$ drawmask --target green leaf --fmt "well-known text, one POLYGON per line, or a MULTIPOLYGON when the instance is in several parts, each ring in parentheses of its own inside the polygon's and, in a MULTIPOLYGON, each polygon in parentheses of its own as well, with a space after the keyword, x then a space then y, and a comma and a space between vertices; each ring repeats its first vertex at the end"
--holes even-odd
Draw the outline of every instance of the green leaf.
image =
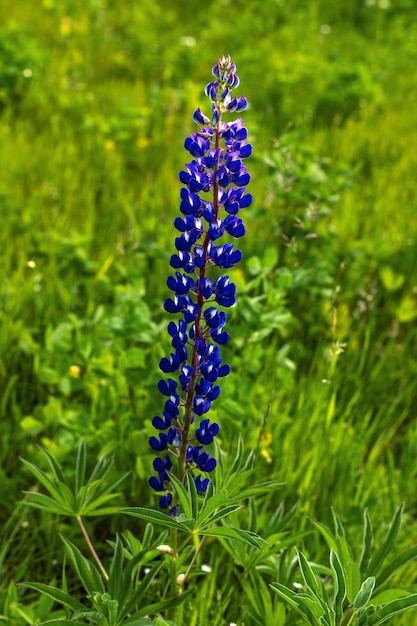
POLYGON ((364 530, 362 544, 362 549, 360 561, 360 566, 361 574, 364 575, 368 568, 372 550, 374 540, 372 524, 369 515, 368 509, 365 509, 364 514, 364 530))
POLYGON ((400 530, 402 513, 404 506, 403 502, 397 509, 394 515, 383 543, 379 549, 370 561, 366 572, 366 576, 376 576, 385 559, 391 552, 394 548, 396 544, 400 530))
POLYGON ((67 539, 63 537, 61 537, 68 555, 82 583, 89 595, 99 592, 104 593, 105 589, 102 579, 94 564, 90 563, 82 554, 78 548, 67 539))
POLYGON ((346 563, 350 563, 353 562, 353 557, 351 549, 344 535, 340 535, 336 538, 339 546, 337 553, 344 568, 346 563))
POLYGON ((251 589, 252 602, 263 619, 262 626, 266 624, 274 624, 274 608, 273 608, 275 597, 272 597, 268 586, 265 580, 255 571, 253 570, 249 571, 250 581, 246 581, 246 586, 244 587, 245 597, 251 589))
POLYGON ((78 622, 77 620, 67 619, 51 619, 46 622, 40 622, 39 626, 85 626, 85 622, 78 622))
POLYGON ((43 594, 51 598, 58 603, 67 607, 73 611, 84 610, 85 608, 81 603, 72 596, 57 588, 46 584, 40 583, 24 582, 19 584, 19 586, 30 588, 43 594))
MULTIPOLYGON (((368 603, 371 598, 375 585, 376 580, 375 577, 368 577, 362 584, 360 589, 352 604, 354 609, 361 609, 365 607, 368 603)), ((376 603, 373 601, 374 605, 376 603)))
POLYGON ((160 613, 175 607, 187 600, 192 592, 191 588, 174 597, 151 604, 143 606, 140 610, 123 622, 123 626, 134 626, 136 621, 139 617, 143 617, 147 615, 152 614, 160 613))
POLYGON ((120 539, 118 535, 116 537, 116 542, 109 572, 109 579, 107 585, 110 596, 119 600, 119 594, 121 585, 123 578, 122 579, 123 568, 122 570, 123 562, 123 547, 120 539))
POLYGON ((189 533, 191 532, 187 526, 166 514, 161 511, 139 507, 128 507, 120 510, 121 513, 142 519, 152 523, 156 523, 163 526, 171 528, 179 529, 179 528, 189 533))
POLYGON ((385 568, 377 578, 377 587, 379 587, 383 584, 399 569, 408 562, 416 558, 417 556, 417 545, 411 548, 404 551, 385 568))
MULTIPOLYGON (((68 504, 61 494, 60 489, 60 485, 55 484, 47 475, 46 473, 36 466, 25 459, 20 459, 23 463, 32 473, 45 488, 55 500, 59 503, 64 506, 68 506, 68 504)), ((31 492, 27 492, 29 496, 31 492)))
POLYGON ((50 454, 46 448, 38 447, 47 459, 54 476, 55 480, 59 483, 67 485, 66 480, 60 464, 51 453, 50 454))
POLYGON ((222 494, 216 494, 205 500, 198 515, 196 523, 197 527, 202 527, 205 521, 209 519, 216 510, 225 505, 236 506, 240 509, 240 505, 235 505, 230 497, 226 496, 222 494))
POLYGON ((334 509, 332 507, 331 511, 334 524, 335 533, 334 533, 336 538, 341 539, 339 538, 345 537, 345 531, 342 522, 340 518, 336 513, 334 509))
POLYGON ((396 614, 417 606, 417 594, 412 594, 407 597, 394 600, 377 610, 371 615, 368 617, 367 626, 376 626, 386 621, 396 614))
POLYGON ((126 601, 121 608, 119 618, 125 617, 130 614, 131 614, 135 607, 140 605, 142 599, 156 576, 164 564, 163 560, 158 562, 149 570, 141 581, 139 585, 134 591, 130 593, 126 601))
POLYGON ((301 552, 297 550, 297 554, 300 567, 303 578, 306 585, 314 595, 319 595, 320 586, 318 581, 305 556, 301 552))
POLYGON ((242 508, 242 506, 237 504, 234 504, 227 506, 216 512, 200 526, 197 520, 196 530, 203 530, 209 527, 217 522, 221 519, 226 517, 233 513, 242 508))
POLYGON ((330 552, 330 564, 334 574, 335 594, 333 602, 333 608, 335 612, 335 624, 339 625, 342 620, 344 609, 344 603, 346 596, 346 588, 347 590, 346 580, 342 565, 337 553, 332 550, 330 552))
POLYGON ((346 581, 347 591, 347 598, 351 604, 359 591, 361 584, 362 579, 360 569, 357 563, 353 562, 343 563, 345 577, 346 581))
POLYGON ((191 508, 192 516, 191 514, 192 519, 196 520, 198 515, 198 496, 197 491, 193 477, 187 474, 187 489, 190 496, 191 508))
POLYGON ((71 515, 71 511, 65 506, 57 502, 57 501, 50 497, 40 493, 28 491, 24 491, 23 493, 28 496, 28 500, 21 501, 21 504, 34 508, 47 511, 54 514, 63 515, 71 515))
POLYGON ((253 474, 253 468, 248 470, 238 470, 236 474, 228 478, 227 482, 222 485, 221 492, 225 492, 225 495, 230 497, 237 498, 240 496, 242 490, 242 486, 247 485, 250 481, 253 474))
POLYGON ((413 594, 403 589, 394 588, 392 589, 387 589, 377 594, 372 597, 372 602, 375 606, 384 605, 392 601, 400 598, 404 598, 413 594))
POLYGON ((394 269, 387 265, 383 265, 385 266, 380 267, 379 272, 380 278, 383 285, 387 291, 392 292, 396 291, 401 288, 404 283, 405 279, 404 274, 396 273, 394 269))
POLYGON ((201 533, 206 536, 219 537, 226 537, 232 539, 234 539, 252 546, 258 549, 261 549, 261 544, 262 538, 254 533, 247 531, 235 528, 224 526, 212 528, 201 533))
POLYGON ((94 467, 92 472, 87 482, 88 485, 92 485, 96 481, 102 481, 105 477, 110 471, 112 467, 113 463, 113 457, 107 458, 103 456, 98 461, 94 467))
POLYGON ((245 561, 245 567, 250 571, 258 564, 266 562, 269 557, 277 554, 289 546, 293 546, 304 537, 310 533, 307 531, 303 531, 296 533, 290 533, 286 538, 280 538, 283 533, 264 537, 268 546, 267 548, 263 547, 262 551, 257 551, 253 553, 249 561, 245 561))
POLYGON ((114 505, 110 507, 106 507, 102 508, 102 505, 114 499, 120 495, 119 493, 112 493, 110 494, 104 494, 96 498, 92 503, 87 505, 83 503, 81 503, 78 515, 82 517, 91 516, 97 516, 102 515, 110 513, 108 512, 116 513, 120 510, 120 506, 114 505))
POLYGON ((77 495, 79 491, 84 484, 87 462, 86 446, 84 440, 81 440, 78 446, 77 452, 75 472, 75 491, 77 495))
MULTIPOLYGON (((154 622, 151 618, 145 617, 138 617, 135 615, 130 617, 130 618, 123 622, 123 626, 127 625, 130 626, 154 626, 154 622)), ((174 626, 176 626, 175 623, 174 626)))
POLYGON ((236 494, 234 496, 236 500, 246 499, 252 497, 259 495, 264 495, 273 491, 277 490, 282 487, 286 483, 281 483, 273 481, 268 481, 259 483, 247 488, 236 494))
MULTIPOLYGON (((297 594, 280 583, 272 583, 271 588, 290 606, 298 612, 309 626, 322 626, 311 606, 306 601, 307 597, 301 594, 297 594)), ((322 612, 322 607, 320 607, 320 608, 322 612)))
POLYGON ((325 539, 327 543, 330 550, 332 550, 337 553, 338 551, 338 545, 336 539, 328 528, 323 524, 319 522, 315 521, 313 521, 313 523, 323 536, 325 539))
MULTIPOLYGON (((132 581, 134 580, 138 564, 143 558, 145 551, 141 551, 131 558, 123 571, 117 598, 119 602, 119 619, 124 616, 130 613, 131 610, 130 603, 134 593, 132 593, 132 581)), ((163 563, 163 559, 156 564, 162 567, 163 563)), ((131 608, 134 608, 134 603, 131 608)))
POLYGON ((187 520, 193 520, 193 507, 192 500, 190 494, 185 487, 181 481, 173 474, 169 473, 170 480, 174 487, 180 503, 183 512, 187 520))

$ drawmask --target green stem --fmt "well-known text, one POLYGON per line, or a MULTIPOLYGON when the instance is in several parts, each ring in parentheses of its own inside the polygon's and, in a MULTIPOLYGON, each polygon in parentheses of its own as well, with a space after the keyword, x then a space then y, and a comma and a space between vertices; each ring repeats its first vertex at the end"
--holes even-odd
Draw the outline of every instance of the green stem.
MULTIPOLYGON (((185 401, 184 418, 182 433, 182 444, 179 456, 179 471, 178 476, 181 481, 184 480, 186 472, 186 462, 185 462, 189 439, 189 434, 193 410, 193 404, 195 388, 199 374, 197 366, 198 359, 197 342, 203 335, 203 331, 201 327, 201 320, 203 313, 203 308, 205 300, 200 287, 197 294, 197 303, 199 307, 199 311, 195 319, 195 338, 192 353, 191 365, 194 371, 191 377, 185 401)), ((216 220, 218 216, 219 209, 218 196, 218 183, 216 177, 220 159, 220 119, 215 128, 215 148, 217 151, 217 159, 213 171, 213 196, 214 218, 216 220)), ((206 276, 207 266, 207 252, 210 240, 207 232, 203 243, 204 257, 205 261, 200 269, 199 276, 199 284, 201 285, 206 276)))
POLYGON ((348 626, 351 624, 354 617, 354 612, 352 608, 349 608, 343 618, 342 623, 341 621, 341 626, 348 626))
POLYGON ((96 562, 106 581, 110 578, 109 577, 90 539, 83 522, 80 516, 77 516, 77 520, 87 544, 96 562))
POLYGON ((201 550, 206 539, 206 535, 205 537, 204 535, 197 547, 193 557, 190 563, 184 576, 184 580, 183 583, 185 586, 185 584, 192 569, 196 561, 201 550))
MULTIPOLYGON (((170 530, 170 545, 173 551, 170 557, 170 588, 171 596, 174 597, 178 594, 177 576, 177 570, 176 566, 177 562, 177 552, 178 532, 176 528, 170 530)), ((175 621, 176 606, 168 610, 168 618, 175 621)))

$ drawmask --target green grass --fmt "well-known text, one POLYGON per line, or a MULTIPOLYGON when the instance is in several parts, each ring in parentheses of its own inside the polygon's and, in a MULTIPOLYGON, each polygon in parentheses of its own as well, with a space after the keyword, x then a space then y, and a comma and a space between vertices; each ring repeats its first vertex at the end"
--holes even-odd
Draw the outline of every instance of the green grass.
MULTIPOLYGON (((413 0, 366 2, 214 0, 205 3, 156 1, 131 2, 50 0, 39 2, 4 0, 0 36, 0 290, 0 482, 2 486, 0 573, 0 615, 12 597, 12 583, 30 578, 46 582, 61 577, 62 551, 56 531, 80 539, 68 523, 18 506, 22 491, 34 485, 17 456, 40 462, 36 443, 47 447, 69 469, 77 441, 84 436, 92 456, 114 453, 118 471, 133 471, 121 498, 127 506, 155 504, 146 483, 152 460, 147 441, 160 400, 156 387, 159 359, 169 347, 163 303, 179 198, 178 172, 187 160, 182 141, 193 129, 192 110, 205 104, 203 88, 218 57, 230 53, 237 64, 242 88, 251 105, 245 117, 255 152, 250 167, 255 203, 245 217, 244 262, 234 274, 240 296, 230 316, 230 344, 225 354, 233 369, 212 416, 221 422, 220 444, 227 458, 235 454, 237 433, 242 432, 247 449, 258 449, 257 479, 284 481, 282 489, 258 501, 256 531, 260 531, 280 502, 300 505, 290 532, 312 531, 311 519, 329 522, 333 506, 360 545, 362 512, 368 506, 376 527, 383 529, 401 500, 406 502, 402 547, 414 545, 417 533, 415 496, 417 437, 415 421, 417 285, 416 154, 413 144, 416 122, 416 11, 413 0), (45 536, 55 538, 44 551, 45 536), (28 549, 27 524, 33 531, 28 549)), ((204 615, 212 614, 213 624, 246 623, 235 612, 230 580, 237 582, 225 550, 205 553, 213 574, 199 583, 203 599, 187 624, 204 625, 204 615)), ((327 559, 324 543, 311 532, 299 540, 311 560, 327 559)), ((90 523, 104 553, 108 522, 90 523)), ((402 585, 416 588, 415 572, 411 567, 400 576, 402 585)), ((111 531, 133 527, 131 520, 111 518, 111 531)), ((12 626, 32 622, 14 612, 12 626)), ((19 597, 35 602, 35 593, 19 591, 19 597)), ((241 524, 251 523, 248 509, 238 518, 241 524)), ((397 624, 417 623, 413 614, 397 624)))

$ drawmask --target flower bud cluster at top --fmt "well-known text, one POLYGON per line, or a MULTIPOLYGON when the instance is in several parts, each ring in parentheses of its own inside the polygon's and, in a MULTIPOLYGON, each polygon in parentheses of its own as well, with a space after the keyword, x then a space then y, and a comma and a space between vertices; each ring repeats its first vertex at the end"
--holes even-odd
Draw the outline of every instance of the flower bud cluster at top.
POLYGON ((225 234, 236 239, 246 234, 239 212, 252 204, 252 196, 245 191, 250 178, 243 161, 251 155, 252 147, 247 141, 247 131, 241 118, 230 122, 221 121, 223 113, 243 111, 248 105, 245 97, 232 97, 230 92, 240 84, 235 65, 229 56, 221 58, 212 70, 215 80, 206 86, 205 92, 212 104, 211 120, 198 109, 194 112, 193 119, 202 128, 185 140, 185 147, 193 159, 179 175, 182 184, 180 209, 182 216, 176 218, 174 224, 179 234, 175 240, 176 253, 171 257, 171 266, 176 272, 167 279, 167 284, 173 295, 165 300, 164 307, 166 311, 179 316, 178 322, 171 321, 168 325, 173 350, 170 356, 160 359, 160 369, 165 373, 177 376, 158 381, 158 389, 166 398, 162 416, 154 416, 152 424, 159 432, 158 437, 152 436, 149 441, 151 448, 162 455, 154 459, 153 466, 156 474, 149 479, 150 486, 160 494, 159 507, 170 510, 171 515, 178 515, 178 505, 175 501, 175 490, 170 480, 171 472, 183 481, 187 472, 191 474, 198 493, 206 492, 210 479, 206 475, 216 468, 216 459, 206 450, 219 432, 219 425, 204 417, 221 393, 216 379, 229 375, 230 366, 222 362, 219 346, 227 344, 229 337, 225 329, 227 315, 220 307, 228 308, 235 303, 235 286, 226 275, 217 273, 210 277, 213 268, 230 269, 241 260, 242 252, 229 242, 219 242, 225 234))

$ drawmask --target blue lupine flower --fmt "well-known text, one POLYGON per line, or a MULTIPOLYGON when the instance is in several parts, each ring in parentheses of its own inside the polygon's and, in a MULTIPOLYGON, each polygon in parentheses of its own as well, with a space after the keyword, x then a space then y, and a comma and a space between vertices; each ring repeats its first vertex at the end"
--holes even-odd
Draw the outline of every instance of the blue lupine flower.
POLYGON ((218 433, 220 429, 217 423, 210 424, 210 419, 205 419, 200 422, 200 427, 196 431, 196 437, 199 442, 204 445, 210 445, 213 441, 214 438, 218 433))
POLYGON ((246 142, 248 133, 241 118, 226 122, 222 120, 223 114, 239 113, 248 107, 245 96, 232 96, 230 92, 239 85, 236 67, 229 55, 221 58, 212 70, 214 78, 204 90, 211 102, 211 119, 198 108, 192 118, 201 128, 185 139, 184 146, 192 158, 178 176, 183 186, 180 193, 180 216, 175 219, 174 226, 180 234, 175 239, 176 253, 171 256, 170 265, 176 271, 167 278, 167 285, 173 294, 165 300, 164 307, 167 312, 179 316, 179 321, 169 321, 168 330, 174 352, 160 360, 160 368, 163 373, 177 375, 178 381, 172 377, 158 381, 158 389, 165 399, 162 415, 153 417, 152 424, 159 433, 148 440, 154 452, 166 454, 155 459, 153 465, 156 475, 149 478, 150 487, 161 494, 158 505, 175 517, 179 510, 169 473, 174 472, 184 482, 186 473, 193 477, 197 493, 205 493, 211 479, 202 475, 215 469, 217 462, 205 447, 212 445, 221 428, 204 417, 192 433, 195 417, 205 415, 220 395, 220 388, 216 381, 230 373, 230 366, 222 362, 219 346, 228 343, 229 335, 224 329, 227 321, 227 314, 218 307, 233 307, 236 297, 236 288, 227 275, 208 276, 213 268, 231 269, 241 260, 242 254, 230 241, 221 241, 225 235, 237 240, 245 235, 245 228, 239 212, 252 204, 252 195, 245 191, 250 179, 244 161, 252 152, 252 146, 246 142), (177 459, 177 467, 173 468, 173 459, 177 459))

